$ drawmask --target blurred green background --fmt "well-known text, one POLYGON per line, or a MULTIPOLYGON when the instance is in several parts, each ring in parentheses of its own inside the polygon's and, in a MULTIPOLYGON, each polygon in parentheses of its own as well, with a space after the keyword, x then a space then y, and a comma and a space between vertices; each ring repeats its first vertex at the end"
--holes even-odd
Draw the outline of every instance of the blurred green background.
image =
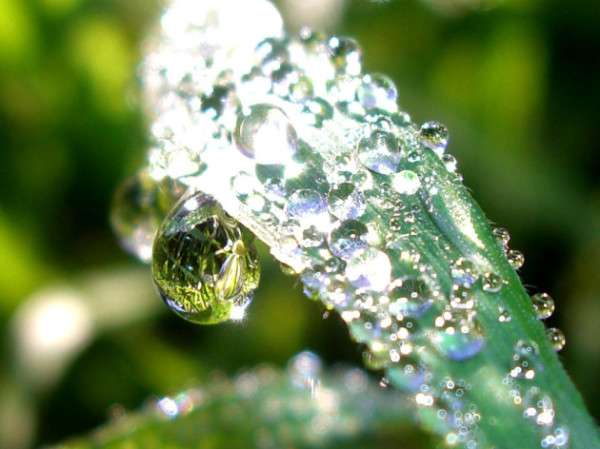
MULTIPOLYGON (((156 0, 0 0, 0 352, 0 448, 22 448, 53 442, 90 430, 123 408, 135 408, 149 396, 169 393, 201 381, 214 369, 229 373, 265 361, 280 365, 304 347, 313 349, 329 361, 360 362, 360 350, 350 343, 344 327, 335 316, 323 317, 323 309, 302 296, 300 287, 265 256, 263 282, 245 323, 202 328, 186 323, 167 311, 153 291, 148 269, 133 262, 119 247, 107 223, 112 190, 144 162, 145 124, 140 107, 136 70, 140 57, 140 42, 159 12, 156 0)), ((531 292, 549 291, 557 302, 557 313, 548 321, 564 330, 568 343, 561 356, 595 416, 600 417, 600 275, 600 128, 598 121, 600 98, 600 10, 596 0, 464 0, 320 1, 320 8, 302 8, 303 0, 279 1, 293 28, 303 18, 332 31, 356 37, 364 48, 366 70, 390 74, 398 84, 401 105, 418 123, 435 118, 447 124, 452 133, 450 152, 456 155, 467 184, 490 218, 511 231, 513 247, 524 251, 527 261, 521 275, 531 292)))

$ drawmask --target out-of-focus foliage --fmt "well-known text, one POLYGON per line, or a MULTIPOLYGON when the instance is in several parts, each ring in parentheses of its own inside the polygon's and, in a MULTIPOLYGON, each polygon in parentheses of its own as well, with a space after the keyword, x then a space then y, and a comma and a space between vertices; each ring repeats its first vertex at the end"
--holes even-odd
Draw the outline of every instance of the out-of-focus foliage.
MULTIPOLYGON (((206 379, 206 374, 216 368, 228 372, 266 360, 280 365, 298 350, 309 346, 329 360, 359 361, 360 353, 349 342, 337 318, 321 319, 322 310, 304 298, 292 279, 282 276, 277 266, 266 264, 262 284, 245 323, 200 329, 168 314, 152 291, 150 278, 137 269, 118 247, 107 224, 110 199, 117 182, 139 165, 145 149, 144 121, 137 94, 136 71, 141 39, 157 15, 157 2, 144 0, 0 0, 0 321, 3 327, 0 371, 0 447, 20 447, 62 440, 68 435, 84 432, 104 421, 111 407, 136 408, 148 395, 173 392, 206 379), (57 359, 30 367, 22 343, 35 355, 56 352, 57 359)), ((331 29, 357 37, 365 50, 366 69, 391 75, 399 87, 401 106, 419 122, 437 118, 452 130, 451 152, 457 156, 466 181, 490 217, 511 230, 513 246, 524 251, 527 261, 521 273, 532 292, 549 290, 557 301, 557 313, 550 321, 564 330, 569 341, 562 357, 596 417, 600 415, 597 374, 600 369, 597 322, 600 312, 598 269, 600 262, 599 128, 596 123, 600 89, 596 79, 600 69, 600 12, 594 0, 484 2, 395 0, 386 2, 346 1, 337 24, 328 19, 320 21, 331 29)), ((295 1, 280 1, 291 11, 295 1)))

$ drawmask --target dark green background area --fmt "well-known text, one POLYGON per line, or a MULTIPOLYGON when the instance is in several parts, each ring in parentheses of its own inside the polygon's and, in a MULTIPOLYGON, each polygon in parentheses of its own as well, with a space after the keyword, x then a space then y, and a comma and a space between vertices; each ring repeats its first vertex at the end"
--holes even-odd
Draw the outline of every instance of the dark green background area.
MULTIPOLYGON (((140 57, 140 42, 159 12, 155 0, 0 0, 0 336, 1 340, 0 393, 10 395, 11 405, 0 406, 0 444, 36 444, 60 441, 70 435, 85 432, 104 421, 115 404, 134 409, 151 394, 165 394, 202 380, 216 368, 229 374, 264 361, 282 365, 297 351, 310 347, 329 361, 360 362, 360 349, 350 343, 344 327, 335 315, 323 320, 323 309, 303 297, 297 281, 281 274, 277 265, 264 253, 262 284, 245 323, 202 328, 188 324, 169 313, 152 293, 149 274, 140 281, 148 296, 146 304, 158 305, 142 317, 123 317, 122 324, 100 330, 54 382, 40 390, 22 377, 13 335, 15 317, 31 295, 49 285, 79 286, 105 272, 144 271, 121 251, 108 225, 110 199, 116 184, 143 164, 145 153, 145 123, 140 106, 136 70, 140 57)), ((523 251, 527 259, 521 275, 531 292, 547 291, 556 299, 557 311, 548 324, 564 329, 568 343, 561 356, 595 416, 600 416, 600 329, 597 324, 600 317, 600 127, 598 121, 600 98, 600 9, 595 0, 509 0, 486 3, 478 9, 470 1, 356 0, 349 2, 333 31, 356 37, 362 45, 366 70, 388 74, 397 82, 400 104, 417 122, 438 119, 452 130, 449 151, 457 157, 466 183, 492 220, 512 231, 511 246, 523 251)))

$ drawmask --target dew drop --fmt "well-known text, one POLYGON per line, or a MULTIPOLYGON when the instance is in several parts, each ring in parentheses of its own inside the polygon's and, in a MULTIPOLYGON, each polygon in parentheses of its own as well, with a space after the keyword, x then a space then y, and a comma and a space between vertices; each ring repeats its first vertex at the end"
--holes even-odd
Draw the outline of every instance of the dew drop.
POLYGON ((539 367, 539 350, 537 345, 535 342, 523 340, 519 340, 515 345, 512 360, 512 364, 509 373, 512 378, 532 380, 534 378, 539 367))
POLYGON ((492 272, 488 272, 483 274, 482 281, 482 289, 487 292, 492 293, 498 293, 501 289, 503 284, 503 280, 500 276, 492 272))
POLYGON ((555 305, 554 301, 552 297, 546 293, 538 293, 531 296, 532 303, 536 313, 537 318, 541 320, 549 318, 553 313, 555 309, 555 305))
POLYGON ((348 260, 345 273, 349 281, 356 287, 379 292, 384 290, 390 282, 391 272, 391 263, 388 256, 383 252, 374 248, 369 248, 358 253, 348 260))
POLYGON ((506 323, 511 321, 512 319, 512 315, 511 317, 510 312, 502 308, 501 308, 499 312, 498 319, 499 322, 502 323, 506 323))
POLYGON ((390 286, 387 293, 390 303, 388 307, 389 312, 393 315, 404 315, 417 318, 421 316, 430 308, 433 303, 433 293, 424 280, 416 277, 409 277, 395 280, 390 286))
POLYGON ((566 339, 563 333, 560 329, 552 327, 546 330, 546 334, 552 346, 555 351, 561 351, 564 347, 566 343, 566 339))
POLYGON ((469 359, 475 356, 481 351, 485 344, 485 339, 483 331, 477 322, 460 313, 456 313, 444 312, 435 322, 437 329, 432 339, 435 346, 440 352, 451 360, 457 361, 461 361, 469 359))
POLYGON ((476 282, 478 278, 478 274, 474 263, 464 257, 460 257, 455 261, 451 267, 451 275, 455 284, 461 285, 467 287, 471 287, 476 282))
POLYGON ((448 144, 449 138, 449 133, 447 127, 439 122, 432 121, 422 124, 420 131, 420 135, 424 145, 436 152, 440 156, 442 156, 448 144))
POLYGON ((150 262, 152 255, 152 247, 156 233, 164 217, 179 198, 186 191, 184 186, 168 177, 159 183, 151 177, 146 170, 140 172, 124 181, 115 192, 112 203, 111 212, 111 224, 123 248, 143 262, 150 262))
POLYGON ((334 36, 328 40, 328 46, 331 53, 333 63, 338 73, 354 76, 359 75, 362 69, 361 65, 362 53, 358 44, 354 39, 334 36))
POLYGON ((235 132, 235 139, 238 149, 246 156, 253 159, 259 164, 283 164, 287 161, 297 152, 298 140, 296 132, 285 113, 280 108, 266 104, 258 104, 250 107, 248 114, 239 114, 235 132))
POLYGON ((512 267, 516 270, 520 269, 524 264, 525 261, 524 256, 520 251, 512 249, 508 251, 507 256, 509 262, 512 267))
POLYGON ((378 109, 394 113, 397 109, 397 97, 398 95, 396 87, 391 79, 383 75, 375 74, 364 76, 362 83, 357 92, 358 99, 362 105, 367 110, 374 109, 378 109))
POLYGON ((525 418, 533 420, 538 426, 550 426, 554 423, 555 412, 552 401, 548 395, 543 394, 541 390, 538 387, 534 386, 528 389, 525 394, 523 400, 523 405, 524 409, 523 414, 525 418))
POLYGON ((356 220, 348 220, 343 222, 335 229, 331 232, 328 243, 331 251, 334 255, 342 259, 347 260, 351 259, 361 251, 365 250, 368 246, 367 239, 368 229, 366 225, 356 220))
POLYGON ((330 212, 340 220, 355 219, 361 216, 365 211, 367 206, 364 195, 354 184, 345 182, 347 183, 342 183, 330 191, 328 198, 330 212))
POLYGON ((152 270, 154 281, 165 303, 176 313, 185 319, 198 324, 211 324, 233 319, 240 319, 251 299, 260 277, 260 268, 257 256, 249 234, 239 226, 237 222, 226 214, 213 198, 201 193, 198 193, 181 201, 165 220, 159 230, 154 244, 152 270))
POLYGON ((498 242, 501 246, 506 248, 507 247, 511 237, 509 232, 507 229, 500 227, 495 227, 492 232, 494 236, 498 242))
POLYGON ((297 220, 302 228, 307 227, 312 225, 321 226, 328 222, 329 218, 327 203, 323 196, 314 190, 308 189, 301 189, 294 192, 290 197, 285 209, 287 216, 291 219, 297 220))
POLYGON ((390 175, 397 172, 401 157, 396 137, 393 134, 383 131, 376 130, 368 137, 361 139, 358 144, 357 151, 358 158, 362 165, 375 172, 386 175, 390 175))
POLYGON ((418 175, 414 172, 410 170, 403 170, 398 173, 393 175, 392 180, 392 185, 395 190, 399 193, 407 195, 412 195, 418 192, 419 188, 421 187, 421 183, 418 175))

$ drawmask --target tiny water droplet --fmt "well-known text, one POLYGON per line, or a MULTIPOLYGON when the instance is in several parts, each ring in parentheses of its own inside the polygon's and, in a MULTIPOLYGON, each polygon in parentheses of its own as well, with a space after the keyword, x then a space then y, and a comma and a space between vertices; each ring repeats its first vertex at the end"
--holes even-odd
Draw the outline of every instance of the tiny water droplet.
POLYGON ((498 317, 498 321, 501 323, 506 323, 511 321, 512 319, 512 315, 511 317, 510 312, 502 308, 500 308, 498 317))
POLYGON ((241 318, 258 284, 260 273, 260 266, 250 235, 225 213, 214 199, 200 192, 181 201, 164 221, 159 230, 154 244, 152 271, 155 283, 165 303, 176 313, 187 320, 200 324, 211 324, 233 319, 241 318))
POLYGON ((543 394, 541 390, 538 387, 534 386, 527 390, 523 398, 523 405, 524 409, 523 414, 525 418, 533 420, 537 425, 546 427, 553 424, 555 416, 555 411, 552 401, 548 395, 543 394))
POLYGON ((383 75, 375 74, 373 75, 367 75, 363 77, 362 83, 357 92, 358 99, 364 108, 368 110, 373 109, 378 109, 394 113, 397 109, 397 97, 398 95, 396 87, 391 79, 383 75))
POLYGON ((536 293, 531 298, 536 314, 537 318, 541 320, 549 318, 553 313, 555 309, 555 305, 554 301, 552 297, 546 293, 536 293))
POLYGON ((331 232, 328 243, 331 251, 334 255, 342 259, 347 260, 351 259, 361 251, 365 250, 368 246, 367 240, 368 228, 362 222, 355 220, 348 220, 343 222, 331 232))
POLYGON ((482 281, 482 289, 487 292, 492 293, 498 293, 501 289, 503 284, 503 280, 500 276, 492 272, 488 272, 483 274, 482 281))
POLYGON ((170 178, 166 178, 159 182, 155 180, 144 170, 124 181, 115 192, 112 203, 111 212, 111 224, 123 248, 130 253, 134 255, 141 261, 148 263, 152 257, 152 247, 156 233, 163 219, 179 198, 185 191, 185 186, 170 178))
POLYGON ((425 123, 421 126, 420 133, 424 145, 434 151, 440 156, 442 156, 446 149, 449 139, 449 133, 447 127, 439 122, 431 121, 425 123))
POLYGON ((512 378, 532 380, 534 378, 539 367, 539 350, 537 345, 535 342, 524 340, 519 340, 515 345, 512 360, 512 364, 509 373, 512 378))
POLYGON ((552 327, 546 330, 546 334, 552 346, 555 351, 561 351, 564 347, 566 343, 566 339, 563 333, 560 329, 552 327))
POLYGON ((376 130, 368 137, 361 139, 358 144, 357 151, 358 158, 362 165, 375 172, 386 175, 390 175, 397 172, 401 157, 396 137, 393 134, 383 131, 376 130))
POLYGON ((520 269, 524 264, 525 260, 524 256, 521 252, 517 250, 512 249, 508 251, 507 256, 509 262, 512 267, 516 270, 520 269))
POLYGON ((259 164, 283 164, 287 161, 297 152, 298 140, 296 132, 284 111, 277 107, 266 104, 258 104, 251 107, 247 114, 239 114, 235 132, 235 139, 238 149, 246 156, 253 159, 259 164))

